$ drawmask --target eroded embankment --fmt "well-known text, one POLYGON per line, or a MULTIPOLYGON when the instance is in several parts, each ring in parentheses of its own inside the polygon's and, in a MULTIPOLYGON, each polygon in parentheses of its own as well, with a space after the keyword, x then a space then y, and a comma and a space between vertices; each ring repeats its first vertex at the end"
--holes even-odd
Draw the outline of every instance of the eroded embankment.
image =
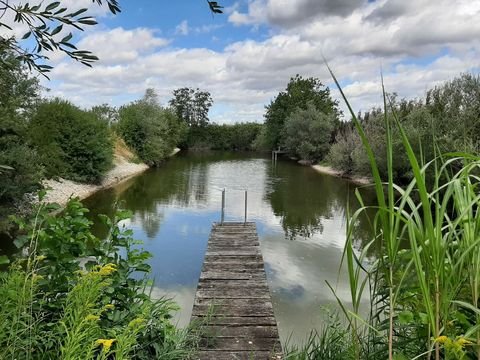
MULTIPOLYGON (((125 146, 116 146, 115 151, 114 168, 109 171, 105 176, 101 184, 96 185, 80 183, 65 179, 51 180, 45 180, 43 184, 47 190, 47 194, 43 201, 56 203, 62 206, 66 204, 71 197, 76 197, 84 199, 96 192, 103 189, 111 187, 147 170, 149 166, 143 163, 134 162, 135 157, 125 146)), ((181 150, 177 148, 171 153, 171 157, 181 150)))

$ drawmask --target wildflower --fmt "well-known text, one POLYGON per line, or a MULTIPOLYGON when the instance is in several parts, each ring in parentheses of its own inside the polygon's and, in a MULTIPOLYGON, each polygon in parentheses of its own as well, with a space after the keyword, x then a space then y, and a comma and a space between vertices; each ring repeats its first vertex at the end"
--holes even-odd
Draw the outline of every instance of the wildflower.
POLYGON ((102 267, 98 270, 98 273, 103 276, 108 276, 114 272, 117 271, 116 266, 115 264, 109 263, 102 267))
POLYGON ((128 324, 129 329, 130 328, 137 328, 144 324, 145 320, 144 318, 137 318, 133 320, 128 324))
POLYGON ((42 261, 46 259, 46 256, 44 255, 39 255, 41 256, 37 256, 36 259, 38 261, 42 261))
POLYGON ((448 339, 448 337, 443 335, 444 336, 440 336, 434 339, 436 340, 433 340, 437 343, 444 344, 448 339))
POLYGON ((114 342, 117 340, 115 339, 100 339, 96 340, 96 345, 98 346, 102 345, 103 346, 103 350, 101 350, 105 352, 109 351, 109 350, 114 342))
POLYGON ((462 337, 458 337, 456 341, 455 342, 463 348, 465 345, 469 345, 473 343, 472 342, 462 337))
POLYGON ((96 315, 95 315, 90 314, 86 316, 85 320, 88 321, 98 321, 100 317, 96 315))

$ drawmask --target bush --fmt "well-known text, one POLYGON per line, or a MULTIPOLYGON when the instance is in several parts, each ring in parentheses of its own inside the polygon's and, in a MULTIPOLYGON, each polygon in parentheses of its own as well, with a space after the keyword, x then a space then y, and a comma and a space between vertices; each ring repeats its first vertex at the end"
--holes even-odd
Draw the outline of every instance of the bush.
POLYGON ((286 120, 284 128, 284 144, 285 148, 290 155, 301 159, 310 161, 321 160, 327 153, 330 147, 330 143, 335 126, 335 119, 333 115, 324 113, 316 109, 314 103, 308 103, 306 109, 297 108, 286 120))
POLYGON ((40 156, 48 177, 61 177, 77 181, 98 183, 107 170, 111 169, 113 157, 113 145, 110 133, 106 123, 98 120, 94 114, 82 110, 68 102, 60 99, 54 99, 40 104, 30 124, 30 137, 40 156))
POLYGON ((92 359, 185 359, 195 350, 196 333, 189 330, 179 330, 171 323, 171 314, 177 307, 172 301, 165 299, 154 300, 148 296, 148 279, 143 275, 151 271, 147 261, 152 255, 133 246, 132 231, 119 228, 118 223, 130 215, 126 212, 118 211, 116 219, 103 218, 109 228, 107 240, 100 240, 91 233, 92 223, 84 216, 87 211, 77 200, 71 200, 60 217, 49 214, 59 207, 40 205, 33 219, 17 221, 24 234, 15 239, 15 244, 22 249, 26 257, 21 257, 12 264, 7 272, 0 273, 0 295, 2 299, 0 310, 0 358, 33 359, 92 359))
POLYGON ((149 165, 157 165, 169 156, 184 135, 185 131, 185 125, 180 123, 173 111, 165 109, 154 103, 142 100, 137 102, 121 107, 119 113, 119 121, 117 130, 128 146, 135 151, 138 157, 144 162, 149 165))

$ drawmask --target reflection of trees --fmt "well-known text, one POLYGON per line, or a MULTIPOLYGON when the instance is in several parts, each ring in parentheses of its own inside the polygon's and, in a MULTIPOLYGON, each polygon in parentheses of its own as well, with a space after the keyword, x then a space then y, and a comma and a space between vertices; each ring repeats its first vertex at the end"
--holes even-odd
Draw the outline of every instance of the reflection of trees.
MULTIPOLYGON (((349 204, 349 210, 351 214, 359 207, 354 192, 356 186, 338 178, 319 174, 310 168, 298 166, 293 163, 280 161, 276 166, 274 179, 266 194, 266 198, 271 204, 274 214, 282 218, 282 225, 287 238, 293 240, 296 236, 309 237, 317 233, 323 233, 322 219, 332 217, 335 213, 346 214, 347 200, 349 204)), ((367 240, 370 233, 365 217, 361 217, 356 226, 357 237, 367 240)), ((368 199, 370 194, 364 191, 368 199)))
POLYGON ((94 228, 95 234, 104 238, 107 234, 107 228, 97 221, 97 214, 104 214, 113 219, 116 201, 120 203, 122 208, 126 208, 134 213, 135 218, 139 220, 148 237, 153 238, 158 233, 163 217, 159 204, 177 204, 182 207, 186 207, 206 202, 208 189, 208 164, 212 162, 208 158, 200 157, 192 157, 191 154, 188 158, 180 156, 174 161, 168 162, 159 168, 152 169, 122 185, 98 193, 83 202, 91 211, 89 216, 95 223, 94 228))

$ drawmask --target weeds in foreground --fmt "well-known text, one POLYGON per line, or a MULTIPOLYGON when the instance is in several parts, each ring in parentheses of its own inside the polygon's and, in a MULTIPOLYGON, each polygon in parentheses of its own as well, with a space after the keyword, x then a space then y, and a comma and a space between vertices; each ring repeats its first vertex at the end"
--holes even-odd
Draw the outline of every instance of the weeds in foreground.
MULTIPOLYGON (((341 310, 346 319, 346 326, 330 321, 322 332, 312 334, 306 346, 298 350, 293 358, 308 359, 480 359, 480 180, 480 158, 466 153, 441 154, 436 146, 435 158, 428 162, 414 153, 395 108, 384 90, 384 125, 386 133, 387 182, 382 181, 374 154, 361 124, 332 72, 331 73, 347 105, 370 162, 377 200, 375 215, 371 220, 373 237, 359 253, 354 247, 354 226, 360 216, 368 216, 373 207, 367 207, 359 191, 355 193, 361 206, 355 213, 349 215, 346 242, 342 262, 347 265, 351 296, 348 304, 336 297, 341 310), (392 135, 394 127, 398 131, 413 174, 411 182, 403 188, 393 182, 394 157, 392 135), (368 249, 375 244, 379 250, 376 262, 368 264, 367 257, 368 249), (427 174, 434 174, 433 183, 427 180, 427 174), (369 298, 370 302, 365 305, 364 298, 369 298), (365 306, 369 309, 365 317, 365 306), (348 346, 337 346, 348 342, 348 346)), ((437 142, 432 132, 432 142, 437 142)), ((334 285, 328 284, 334 293, 334 285)))
POLYGON ((58 216, 49 215, 57 207, 41 205, 31 221, 16 220, 23 235, 18 237, 15 244, 23 250, 23 255, 12 263, 7 271, 0 274, 0 296, 2 300, 0 311, 0 359, 68 359, 72 360, 99 359, 188 359, 196 349, 198 331, 177 329, 171 322, 171 313, 178 308, 168 299, 153 300, 148 294, 149 283, 146 277, 137 276, 143 272, 147 274, 150 268, 146 262, 152 255, 139 249, 137 243, 133 241, 131 231, 122 229, 119 223, 130 214, 120 211, 114 220, 103 218, 110 229, 108 239, 99 240, 89 232, 91 224, 84 215, 87 211, 77 200, 71 200, 62 214, 58 216))

